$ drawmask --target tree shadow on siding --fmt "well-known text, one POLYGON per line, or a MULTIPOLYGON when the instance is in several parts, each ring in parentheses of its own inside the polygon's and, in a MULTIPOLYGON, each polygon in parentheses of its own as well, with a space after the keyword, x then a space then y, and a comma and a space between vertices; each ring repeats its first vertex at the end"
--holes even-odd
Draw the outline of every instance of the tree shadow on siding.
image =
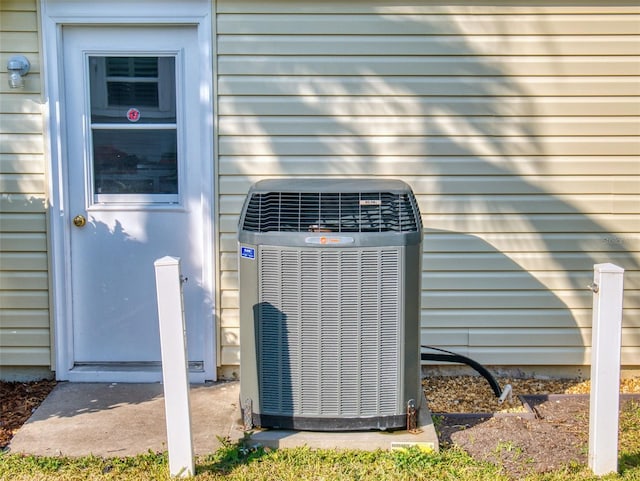
MULTIPOLYGON (((478 278, 478 291, 494 300, 493 311, 509 304, 515 310, 539 312, 534 327, 548 326, 544 319, 546 308, 562 309, 575 328, 589 325, 575 316, 591 309, 592 293, 586 289, 596 263, 614 262, 634 276, 627 283, 628 289, 637 289, 637 272, 640 268, 636 255, 638 223, 631 215, 614 220, 619 227, 612 233, 606 218, 615 208, 586 201, 581 209, 566 199, 562 193, 591 195, 593 191, 572 185, 554 163, 563 160, 616 152, 615 138, 609 148, 592 143, 588 137, 565 139, 543 130, 532 121, 539 116, 536 97, 554 97, 553 86, 564 75, 560 66, 553 75, 522 77, 507 71, 495 59, 475 49, 455 23, 446 21, 446 16, 428 17, 395 15, 386 18, 382 30, 431 36, 436 54, 418 56, 428 67, 412 61, 416 56, 392 55, 398 72, 409 69, 413 74, 399 77, 376 55, 359 65, 358 61, 371 53, 365 48, 348 63, 336 51, 317 56, 322 47, 307 50, 301 42, 297 61, 257 54, 243 60, 242 74, 262 75, 252 86, 242 82, 247 78, 225 77, 225 63, 220 63, 221 91, 246 131, 221 131, 221 158, 237 156, 250 167, 237 166, 240 172, 253 178, 287 176, 290 171, 300 176, 373 176, 402 178, 414 187, 427 227, 425 255, 450 259, 452 266, 475 261, 474 254, 486 254, 486 246, 494 246, 492 256, 509 263, 524 276, 515 290, 484 287, 478 278), (433 254, 428 245, 453 238, 473 238, 485 246, 476 253, 472 247, 433 254), (265 113, 264 102, 281 98, 284 104, 277 120, 265 113), (514 302, 514 291, 521 297, 539 298, 541 305, 514 302), (292 134, 283 133, 281 125, 291 115, 292 134), (539 282, 548 271, 558 277, 552 284, 539 282), (405 132, 395 123, 409 117, 412 121, 405 132), (543 94, 530 93, 539 80, 543 94), (261 96, 251 103, 243 95, 261 96), (329 55, 339 55, 334 64, 328 61, 329 55), (243 136, 226 137, 227 133, 243 136)), ((470 317, 487 302, 474 303, 465 290, 453 287, 447 293, 450 303, 438 310, 468 308, 470 317)), ((463 276, 471 271, 442 265, 441 273, 463 276)), ((626 309, 638 309, 639 304, 627 295, 626 309)), ((436 315, 426 304, 426 327, 436 315)), ((600 198, 615 194, 598 186, 600 198)), ((331 34, 351 35, 351 31, 337 32, 332 25, 331 34)), ((640 339, 627 339, 624 344, 640 344, 640 339)), ((575 329, 575 341, 582 346, 582 339, 575 329)), ((386 39, 373 30, 376 41, 386 39)))

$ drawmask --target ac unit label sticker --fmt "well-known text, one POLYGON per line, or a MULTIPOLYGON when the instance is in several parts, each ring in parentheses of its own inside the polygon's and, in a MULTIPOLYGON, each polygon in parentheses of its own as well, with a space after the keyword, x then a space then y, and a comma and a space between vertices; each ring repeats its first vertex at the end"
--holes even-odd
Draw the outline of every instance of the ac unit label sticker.
POLYGON ((354 238, 345 236, 323 236, 317 237, 305 237, 305 243, 309 244, 322 245, 345 245, 354 243, 354 238))
POLYGON ((249 259, 255 259, 255 250, 254 248, 246 247, 241 247, 241 257, 249 259))

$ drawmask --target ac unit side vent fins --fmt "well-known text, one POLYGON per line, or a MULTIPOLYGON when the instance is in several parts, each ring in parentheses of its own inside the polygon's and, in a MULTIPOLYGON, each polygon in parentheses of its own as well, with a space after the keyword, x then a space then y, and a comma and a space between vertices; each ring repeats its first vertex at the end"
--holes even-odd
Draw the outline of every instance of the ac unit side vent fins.
POLYGON ((251 232, 349 232, 353 233, 368 232, 417 232, 423 227, 415 198, 412 193, 373 192, 349 193, 314 193, 268 192, 252 194, 246 207, 242 229, 251 232))

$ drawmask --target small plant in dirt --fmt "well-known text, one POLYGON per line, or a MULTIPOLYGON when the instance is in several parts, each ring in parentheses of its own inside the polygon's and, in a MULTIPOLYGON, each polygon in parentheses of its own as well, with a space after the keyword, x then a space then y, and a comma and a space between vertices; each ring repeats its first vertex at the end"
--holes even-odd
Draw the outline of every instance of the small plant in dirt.
POLYGON ((203 472, 208 471, 225 474, 230 472, 237 466, 250 463, 258 459, 266 454, 267 450, 261 446, 249 446, 249 437, 245 434, 244 438, 234 443, 227 437, 218 437, 218 440, 221 444, 221 448, 214 453, 203 459, 204 467, 203 472))
POLYGON ((494 452, 498 454, 503 452, 507 453, 511 453, 520 454, 524 451, 519 447, 510 441, 500 441, 494 450, 494 452))

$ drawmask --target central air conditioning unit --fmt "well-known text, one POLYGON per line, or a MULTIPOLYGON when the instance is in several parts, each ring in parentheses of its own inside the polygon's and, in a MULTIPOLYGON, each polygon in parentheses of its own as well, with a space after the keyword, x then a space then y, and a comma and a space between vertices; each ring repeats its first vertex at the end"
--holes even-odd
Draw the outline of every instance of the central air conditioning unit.
POLYGON ((349 180, 290 179, 260 181, 250 189, 241 215, 239 227, 239 283, 241 358, 241 404, 246 426, 325 431, 401 429, 407 426, 407 409, 419 410, 421 401, 419 337, 422 223, 416 200, 409 186, 402 181, 353 179, 349 180))

